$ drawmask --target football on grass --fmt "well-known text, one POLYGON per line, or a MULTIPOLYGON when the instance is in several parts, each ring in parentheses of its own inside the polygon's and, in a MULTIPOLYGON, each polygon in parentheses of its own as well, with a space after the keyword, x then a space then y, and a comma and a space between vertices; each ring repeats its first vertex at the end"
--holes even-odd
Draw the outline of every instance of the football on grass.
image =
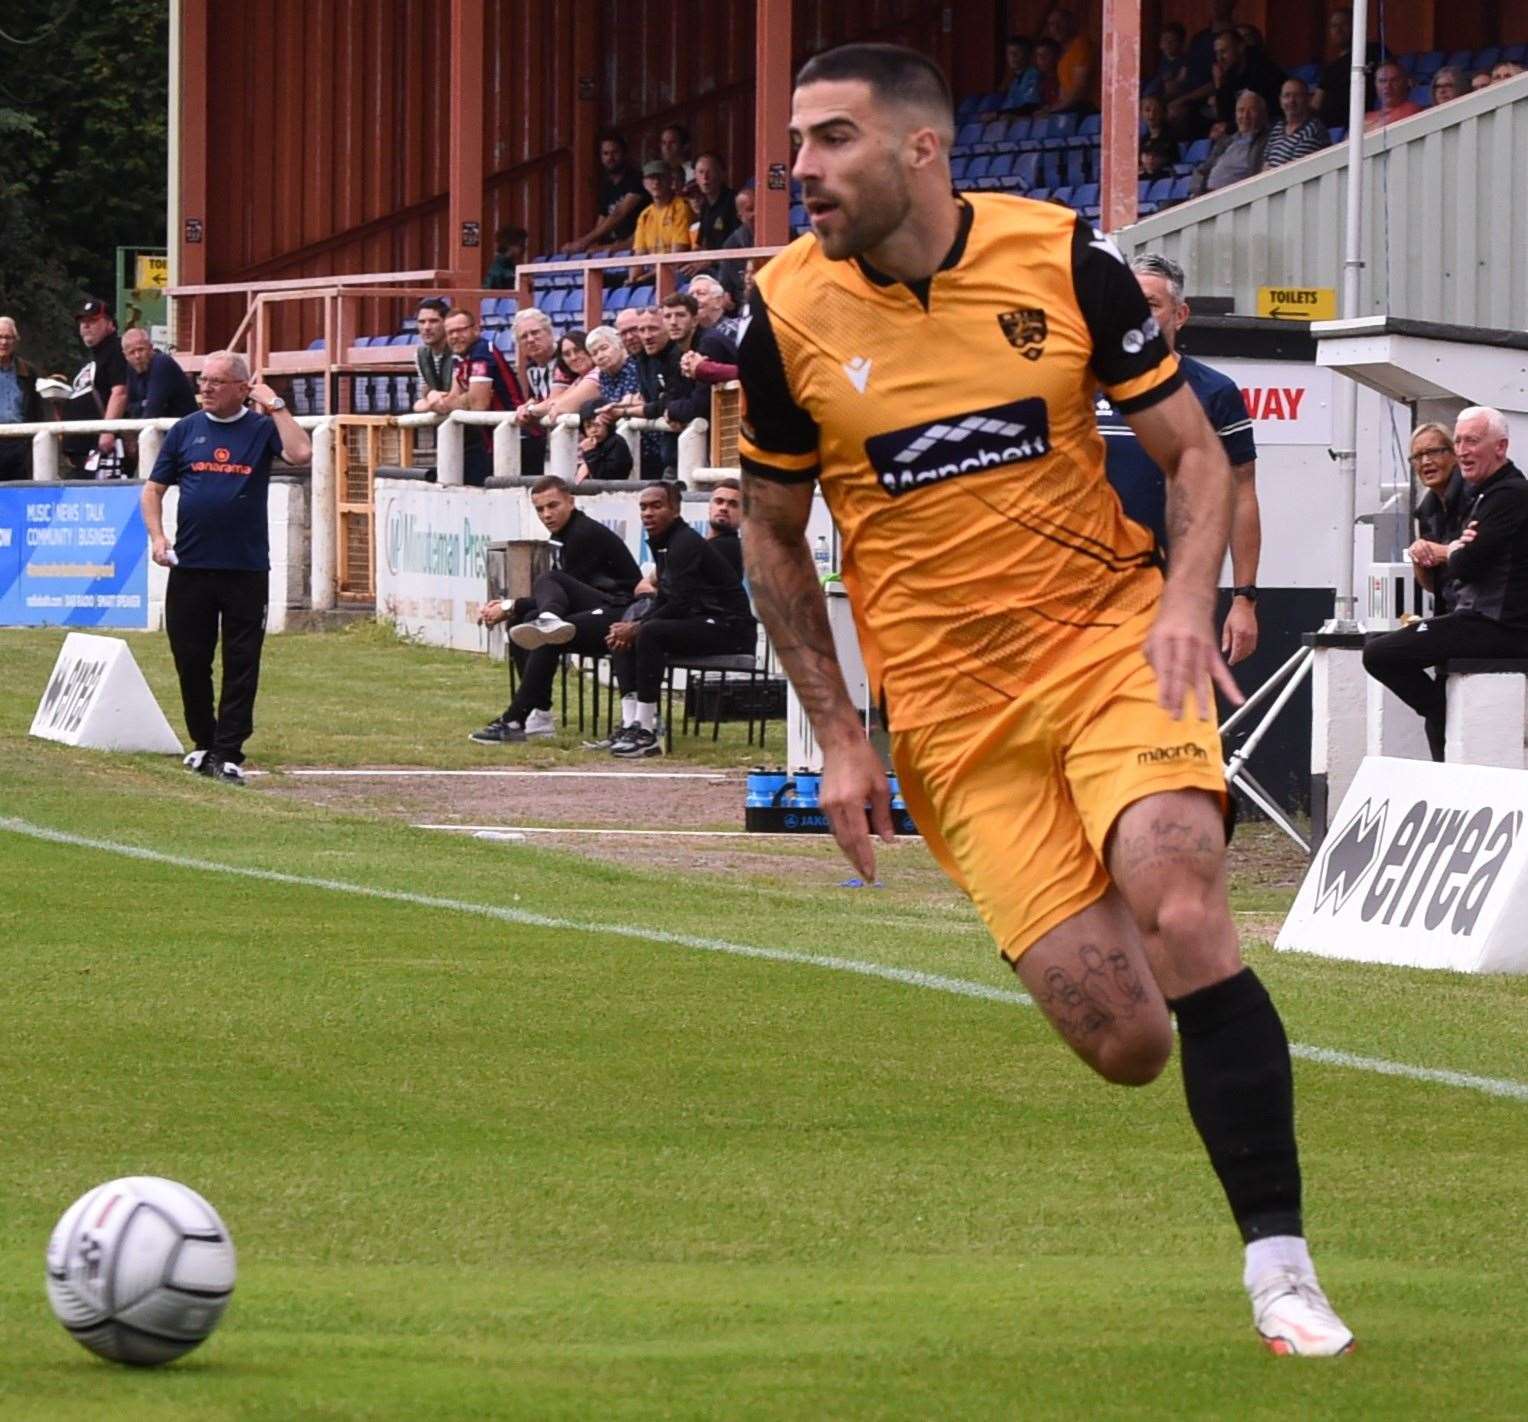
POLYGON ((114 1180, 90 1190, 66 1211, 51 1234, 46 1257, 48 1295, 52 1309, 66 1330, 83 1346, 105 1358, 133 1365, 154 1365, 174 1359, 199 1345, 215 1329, 235 1285, 235 1253, 229 1234, 216 1210, 197 1192, 170 1179, 140 1176, 114 1180))

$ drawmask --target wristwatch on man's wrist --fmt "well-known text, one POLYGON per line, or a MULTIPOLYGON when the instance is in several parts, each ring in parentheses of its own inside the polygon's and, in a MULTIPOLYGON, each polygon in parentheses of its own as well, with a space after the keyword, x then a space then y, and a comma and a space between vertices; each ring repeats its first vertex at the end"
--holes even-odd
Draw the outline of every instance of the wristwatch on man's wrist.
POLYGON ((287 408, 287 402, 282 398, 278 396, 267 403, 266 409, 271 412, 282 410, 287 408))
POLYGON ((1233 598, 1241 597, 1255 604, 1258 599, 1258 587, 1254 584, 1246 584, 1244 585, 1234 586, 1231 590, 1233 598))

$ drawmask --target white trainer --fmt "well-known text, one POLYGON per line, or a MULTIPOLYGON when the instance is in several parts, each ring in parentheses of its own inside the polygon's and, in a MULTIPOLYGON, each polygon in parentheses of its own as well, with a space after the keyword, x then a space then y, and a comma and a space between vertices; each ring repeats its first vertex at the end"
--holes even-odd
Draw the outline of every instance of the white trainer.
POLYGON ((576 629, 573 624, 551 613, 542 613, 532 620, 512 627, 508 635, 514 644, 526 650, 533 650, 544 645, 561 645, 571 641, 576 634, 576 629))
POLYGON ((183 764, 189 771, 200 772, 204 761, 209 753, 206 749, 195 749, 183 757, 183 764))
POLYGON ((550 710, 531 709, 523 726, 526 737, 537 737, 554 735, 556 731, 556 722, 550 710))
POLYGON ((1333 1356, 1348 1353, 1356 1346, 1354 1335, 1336 1314, 1314 1276, 1278 1271, 1265 1277, 1251 1295, 1255 1326, 1268 1349, 1276 1355, 1312 1356, 1333 1356))

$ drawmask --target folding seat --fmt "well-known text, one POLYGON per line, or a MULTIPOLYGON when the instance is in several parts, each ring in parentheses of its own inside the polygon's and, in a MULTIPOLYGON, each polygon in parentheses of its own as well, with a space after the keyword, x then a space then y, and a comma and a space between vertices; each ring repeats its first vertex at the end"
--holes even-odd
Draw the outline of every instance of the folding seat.
POLYGON ((1183 150, 1183 161, 1196 166, 1206 160, 1209 156, 1212 145, 1211 140, 1206 138, 1192 141, 1183 150))
POLYGON ((957 132, 953 150, 964 150, 969 151, 976 143, 980 141, 983 125, 976 122, 966 122, 961 125, 957 132))
POLYGON ((1091 150, 1073 147, 1064 151, 1064 169, 1066 181, 1073 186, 1086 182, 1089 176, 1087 159, 1091 150))
POLYGON ((1191 196, 1192 176, 1180 176, 1173 179, 1171 191, 1172 202, 1180 202, 1186 200, 1191 196))
POLYGON ((1038 181, 1041 155, 1037 152, 1027 152, 1017 155, 1012 172, 1013 177, 1019 181, 1025 189, 1034 189, 1038 181))
POLYGON ((957 187, 961 185, 962 180, 965 176, 970 159, 962 154, 951 158, 951 177, 953 182, 957 187))
POLYGON ((1016 156, 1012 153, 1002 153, 993 157, 985 177, 979 180, 978 186, 984 190, 1000 189, 1012 171, 1016 156))
POLYGON ((1501 49, 1496 46, 1489 46, 1475 51, 1473 58, 1467 67, 1476 70, 1488 70, 1496 64, 1501 57, 1501 49))
POLYGON ((1173 201, 1171 196, 1175 180, 1169 176, 1151 181, 1145 195, 1146 201, 1150 202, 1154 208, 1158 208, 1173 201))
POLYGON ((1440 50, 1436 50, 1418 55, 1412 73, 1416 80, 1430 79, 1431 75, 1444 65, 1446 55, 1440 50))

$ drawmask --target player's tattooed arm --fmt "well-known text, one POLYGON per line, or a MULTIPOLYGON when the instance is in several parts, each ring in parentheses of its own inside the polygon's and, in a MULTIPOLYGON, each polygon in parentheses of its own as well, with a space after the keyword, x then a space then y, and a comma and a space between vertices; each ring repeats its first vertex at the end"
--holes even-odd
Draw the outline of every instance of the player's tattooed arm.
POLYGON ((819 802, 842 852, 867 883, 875 879, 875 856, 871 832, 888 842, 894 840, 887 776, 848 693, 834 647, 824 596, 805 537, 812 497, 812 483, 783 484, 745 471, 742 478, 744 511, 743 546, 750 593, 773 646, 811 722, 824 758, 819 802))
POLYGON ((744 515, 743 548, 750 593, 773 646, 822 744, 827 745, 844 729, 861 730, 838 662, 827 617, 825 598, 804 536, 812 498, 813 484, 782 484, 745 473, 742 478, 744 515))

